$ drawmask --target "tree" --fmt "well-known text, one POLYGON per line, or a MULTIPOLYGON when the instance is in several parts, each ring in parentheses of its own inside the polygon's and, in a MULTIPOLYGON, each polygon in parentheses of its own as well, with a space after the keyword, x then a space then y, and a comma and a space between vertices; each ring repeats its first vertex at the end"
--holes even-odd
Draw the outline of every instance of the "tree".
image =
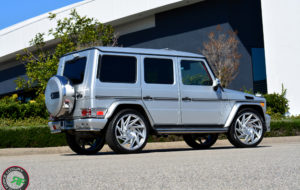
POLYGON ((208 36, 209 41, 203 43, 204 48, 201 53, 207 58, 217 78, 219 78, 221 82, 223 87, 227 87, 238 74, 238 69, 241 56, 238 51, 238 44, 239 42, 236 37, 237 32, 228 31, 227 33, 223 31, 223 29, 218 25, 215 32, 210 32, 208 36))
POLYGON ((49 30, 48 35, 58 42, 58 43, 54 49, 46 50, 44 38, 45 34, 43 33, 39 33, 28 43, 35 48, 32 52, 26 48, 23 55, 18 54, 16 59, 21 61, 25 64, 27 79, 21 78, 16 79, 17 89, 29 89, 36 88, 38 93, 43 93, 46 87, 48 81, 52 76, 56 74, 60 57, 67 53, 93 46, 113 46, 117 45, 117 39, 114 33, 113 27, 109 25, 104 25, 93 18, 89 18, 85 16, 80 16, 75 9, 71 11, 69 18, 60 19, 56 20, 56 16, 57 15, 50 13, 49 16, 50 21, 55 19, 57 23, 56 27, 49 30))

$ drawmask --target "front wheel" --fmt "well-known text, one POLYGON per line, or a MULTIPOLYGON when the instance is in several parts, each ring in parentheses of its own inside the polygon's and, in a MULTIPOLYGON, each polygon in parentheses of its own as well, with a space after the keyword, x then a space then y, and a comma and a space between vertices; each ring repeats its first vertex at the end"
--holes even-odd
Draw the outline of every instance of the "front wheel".
POLYGON ((188 134, 183 136, 185 142, 191 147, 195 149, 206 149, 211 147, 216 142, 218 138, 218 134, 188 134))
POLYGON ((248 109, 243 109, 239 111, 232 123, 227 134, 228 140, 236 147, 242 148, 249 147, 254 147, 258 145, 262 140, 265 132, 264 123, 264 121, 261 115, 257 111, 253 109, 247 108, 248 109))
POLYGON ((95 154, 100 151, 103 147, 105 143, 105 139, 103 134, 93 133, 82 134, 78 133, 73 133, 75 134, 70 133, 66 133, 66 137, 67 143, 69 146, 75 153, 83 155, 90 155, 95 154))

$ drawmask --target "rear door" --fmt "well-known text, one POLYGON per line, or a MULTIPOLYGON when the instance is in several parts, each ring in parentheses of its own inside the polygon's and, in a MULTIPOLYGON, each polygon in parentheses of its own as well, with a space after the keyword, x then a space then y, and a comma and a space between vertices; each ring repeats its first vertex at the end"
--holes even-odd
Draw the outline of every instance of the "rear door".
POLYGON ((165 56, 152 56, 149 55, 145 56, 141 56, 142 69, 141 73, 142 95, 144 103, 152 117, 156 125, 172 125, 180 123, 179 102, 179 93, 177 77, 178 72, 176 72, 176 58, 165 56))

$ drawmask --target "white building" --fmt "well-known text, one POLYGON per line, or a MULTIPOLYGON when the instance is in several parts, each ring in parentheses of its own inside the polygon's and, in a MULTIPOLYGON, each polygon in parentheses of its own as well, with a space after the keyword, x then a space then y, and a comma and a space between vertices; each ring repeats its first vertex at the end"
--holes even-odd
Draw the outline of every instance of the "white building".
MULTIPOLYGON (((300 0, 294 0, 219 0, 130 0, 126 1, 118 0, 87 0, 52 11, 57 14, 57 19, 67 17, 71 9, 76 9, 80 15, 97 18, 100 22, 113 25, 119 35, 119 44, 125 46, 152 48, 167 48, 198 53, 207 37, 208 33, 215 30, 217 24, 228 30, 237 30, 240 43, 239 51, 242 55, 238 76, 232 83, 230 87, 239 90, 245 88, 261 92, 281 92, 281 83, 288 89, 287 97, 290 101, 290 113, 295 114, 300 114, 300 101, 297 97, 299 91, 297 87, 297 73, 299 66, 297 55, 300 50, 300 25, 300 0)), ((20 76, 25 76, 24 66, 15 59, 17 53, 22 53, 22 49, 28 47, 30 41, 38 32, 47 33, 49 29, 55 27, 56 22, 48 19, 47 13, 9 27, 0 31, 0 95, 10 94, 16 91, 15 79, 20 76)), ((51 47, 57 43, 47 36, 47 46, 51 47)))

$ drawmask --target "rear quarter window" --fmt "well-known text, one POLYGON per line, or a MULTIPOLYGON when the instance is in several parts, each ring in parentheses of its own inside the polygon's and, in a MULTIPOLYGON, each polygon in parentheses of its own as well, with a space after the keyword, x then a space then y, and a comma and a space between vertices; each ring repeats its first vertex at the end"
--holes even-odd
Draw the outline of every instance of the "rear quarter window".
POLYGON ((83 82, 86 65, 87 58, 86 57, 82 57, 77 59, 65 62, 64 71, 63 76, 67 77, 72 83, 76 85, 76 84, 80 84, 83 82))

